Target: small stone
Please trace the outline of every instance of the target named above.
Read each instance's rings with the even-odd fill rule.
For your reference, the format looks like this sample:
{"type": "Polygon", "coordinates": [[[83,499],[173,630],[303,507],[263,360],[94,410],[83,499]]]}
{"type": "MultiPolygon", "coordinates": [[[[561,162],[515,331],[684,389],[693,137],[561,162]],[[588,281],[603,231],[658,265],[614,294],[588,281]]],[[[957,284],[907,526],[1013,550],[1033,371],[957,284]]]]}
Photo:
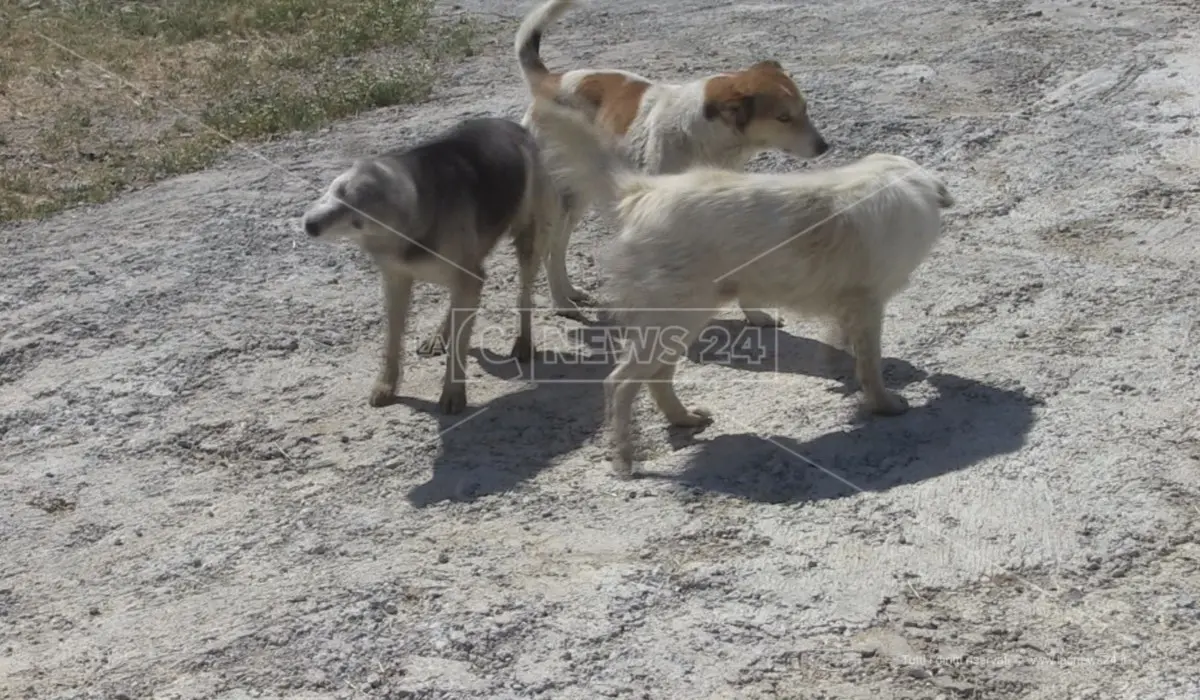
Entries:
{"type": "Polygon", "coordinates": [[[101,612],[99,608],[94,606],[89,609],[89,615],[94,617],[95,616],[100,616],[101,612]]]}
{"type": "Polygon", "coordinates": [[[1015,334],[1017,338],[1027,338],[1029,334],[1026,330],[1018,330],[1015,334]]]}
{"type": "Polygon", "coordinates": [[[194,558],[190,563],[193,568],[200,568],[202,565],[202,560],[199,558],[194,558]]]}
{"type": "Polygon", "coordinates": [[[446,564],[449,560],[449,554],[445,551],[443,551],[438,554],[437,561],[440,564],[446,564]]]}

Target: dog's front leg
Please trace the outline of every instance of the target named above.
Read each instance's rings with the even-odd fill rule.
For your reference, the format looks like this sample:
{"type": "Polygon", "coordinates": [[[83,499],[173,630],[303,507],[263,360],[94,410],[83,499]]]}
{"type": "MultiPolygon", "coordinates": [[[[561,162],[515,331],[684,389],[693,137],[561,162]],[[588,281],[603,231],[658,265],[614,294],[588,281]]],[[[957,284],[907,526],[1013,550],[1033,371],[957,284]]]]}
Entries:
{"type": "Polygon", "coordinates": [[[467,406],[466,381],[466,365],[468,357],[470,339],[483,285],[481,270],[479,275],[464,272],[459,274],[452,288],[450,313],[453,319],[449,326],[448,350],[445,376],[439,405],[444,414],[460,414],[467,406]]]}
{"type": "Polygon", "coordinates": [[[370,405],[377,407],[392,403],[397,388],[402,377],[402,359],[407,318],[410,305],[413,279],[410,275],[381,266],[381,272],[386,320],[386,337],[381,369],[369,399],[370,405]]]}

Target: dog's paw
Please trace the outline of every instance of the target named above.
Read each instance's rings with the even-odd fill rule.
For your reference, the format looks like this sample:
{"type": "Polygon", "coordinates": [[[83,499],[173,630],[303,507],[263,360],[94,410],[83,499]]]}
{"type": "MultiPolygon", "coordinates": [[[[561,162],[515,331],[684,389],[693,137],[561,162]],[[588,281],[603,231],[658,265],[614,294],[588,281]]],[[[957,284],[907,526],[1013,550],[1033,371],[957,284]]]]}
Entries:
{"type": "Polygon", "coordinates": [[[698,427],[712,423],[712,412],[706,408],[700,407],[688,407],[685,413],[675,416],[671,416],[669,419],[672,425],[679,427],[698,427]]]}
{"type": "Polygon", "coordinates": [[[566,295],[568,299],[578,305],[587,306],[593,306],[597,303],[589,294],[581,290],[573,289],[566,295]]]}
{"type": "Polygon", "coordinates": [[[567,318],[583,324],[587,324],[587,319],[584,315],[578,308],[573,306],[569,307],[560,307],[555,310],[555,315],[567,318]]]}
{"type": "Polygon", "coordinates": [[[527,363],[531,361],[534,353],[534,349],[532,339],[526,336],[519,336],[515,341],[511,353],[512,357],[521,363],[527,363]]]}
{"type": "Polygon", "coordinates": [[[611,467],[613,475],[618,479],[624,481],[632,480],[636,477],[633,467],[633,451],[632,446],[624,446],[617,449],[615,454],[612,459],[611,467]]]}
{"type": "Polygon", "coordinates": [[[906,399],[901,395],[888,391],[884,391],[881,395],[872,398],[868,400],[868,407],[870,411],[878,415],[887,416],[895,416],[903,414],[909,409],[909,405],[906,399]]]}
{"type": "Polygon", "coordinates": [[[376,383],[371,392],[369,398],[369,404],[373,407],[381,407],[389,405],[395,401],[395,385],[380,381],[376,383]]]}
{"type": "Polygon", "coordinates": [[[436,334],[423,341],[417,348],[417,355],[423,357],[430,357],[439,356],[446,353],[446,343],[440,334],[436,334]]]}
{"type": "Polygon", "coordinates": [[[763,311],[753,310],[744,310],[744,316],[748,325],[756,327],[781,327],[785,325],[785,320],[781,317],[763,311]]]}
{"type": "Polygon", "coordinates": [[[466,407],[467,403],[466,388],[464,384],[454,384],[444,387],[439,402],[439,406],[442,412],[447,415],[453,415],[461,413],[466,407]]]}

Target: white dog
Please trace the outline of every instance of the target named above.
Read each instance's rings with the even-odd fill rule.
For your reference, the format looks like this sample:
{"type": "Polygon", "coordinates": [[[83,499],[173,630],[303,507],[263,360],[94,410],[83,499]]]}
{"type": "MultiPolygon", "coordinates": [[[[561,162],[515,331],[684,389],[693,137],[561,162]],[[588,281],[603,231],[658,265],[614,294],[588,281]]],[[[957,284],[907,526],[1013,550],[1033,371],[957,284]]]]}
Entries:
{"type": "Polygon", "coordinates": [[[615,472],[626,479],[632,475],[631,411],[641,384],[649,381],[653,400],[671,424],[696,427],[711,419],[708,410],[684,407],[673,389],[675,366],[717,309],[736,298],[748,298],[834,321],[856,358],[856,373],[871,411],[892,416],[907,410],[907,401],[884,388],[881,370],[881,331],[885,303],[904,288],[941,234],[941,209],[952,206],[954,200],[940,179],[902,156],[874,154],[846,166],[808,173],[762,174],[703,168],[657,177],[636,171],[605,140],[612,140],[574,110],[558,105],[556,99],[537,98],[532,112],[544,138],[554,140],[574,164],[572,173],[562,174],[605,206],[622,231],[613,245],[608,271],[617,317],[626,328],[625,356],[605,381],[606,418],[612,432],[615,472]]]}
{"type": "MultiPolygon", "coordinates": [[[[550,72],[540,57],[540,42],[545,29],[572,5],[572,0],[548,0],[529,13],[517,31],[514,50],[521,70],[533,94],[552,92],[574,98],[573,104],[587,114],[590,121],[616,136],[629,160],[648,173],[674,173],[698,164],[740,170],[759,152],[778,149],[806,159],[828,152],[829,145],[809,119],[806,102],[798,87],[775,60],[761,61],[743,70],[713,75],[682,84],[655,82],[634,73],[613,69],[577,69],[559,73],[550,72]]],[[[570,285],[565,262],[570,235],[592,203],[583,192],[568,192],[564,194],[565,216],[548,250],[547,273],[552,300],[558,314],[584,322],[576,303],[588,301],[587,295],[570,285]]],[[[753,307],[754,299],[740,298],[747,320],[753,325],[777,325],[780,321],[753,307]]],[[[555,164],[554,149],[543,142],[547,162],[555,164]]],[[[522,123],[536,133],[528,111],[522,123]]]]}

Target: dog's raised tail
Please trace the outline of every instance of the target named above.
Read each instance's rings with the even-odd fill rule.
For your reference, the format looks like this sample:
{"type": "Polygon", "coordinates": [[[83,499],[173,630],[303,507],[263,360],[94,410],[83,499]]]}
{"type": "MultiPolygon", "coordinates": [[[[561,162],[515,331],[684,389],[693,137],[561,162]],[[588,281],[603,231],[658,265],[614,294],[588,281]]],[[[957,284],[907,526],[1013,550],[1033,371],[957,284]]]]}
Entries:
{"type": "Polygon", "coordinates": [[[548,0],[530,12],[522,22],[516,34],[514,49],[520,69],[531,89],[536,89],[550,73],[540,56],[540,42],[545,29],[569,9],[575,0],[548,0]]]}
{"type": "Polygon", "coordinates": [[[643,188],[646,178],[623,158],[609,134],[593,124],[578,109],[561,104],[558,100],[546,97],[544,93],[535,96],[532,113],[533,122],[548,144],[567,163],[567,171],[555,174],[587,193],[610,212],[624,198],[643,188]]]}

